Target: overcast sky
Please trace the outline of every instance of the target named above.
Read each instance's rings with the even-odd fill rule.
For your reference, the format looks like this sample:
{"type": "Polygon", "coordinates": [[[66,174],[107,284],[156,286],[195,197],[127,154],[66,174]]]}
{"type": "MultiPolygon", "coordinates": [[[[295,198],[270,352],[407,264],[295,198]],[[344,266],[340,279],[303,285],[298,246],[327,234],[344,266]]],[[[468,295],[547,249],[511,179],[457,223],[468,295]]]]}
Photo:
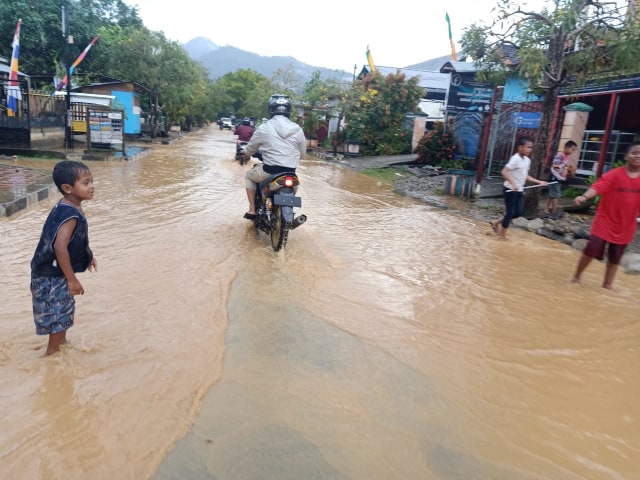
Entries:
{"type": "MultiPolygon", "coordinates": [[[[356,64],[359,71],[366,62],[366,50],[368,44],[376,66],[403,67],[448,54],[450,50],[445,12],[449,13],[454,41],[459,41],[465,26],[482,19],[489,20],[495,16],[491,12],[497,0],[428,0],[420,2],[413,0],[394,0],[386,3],[349,0],[322,0],[315,2],[296,0],[282,0],[275,2],[260,0],[235,0],[212,2],[197,0],[176,0],[169,2],[154,0],[124,0],[128,4],[139,7],[139,13],[146,27],[155,31],[163,31],[168,39],[184,43],[198,36],[207,38],[219,46],[232,46],[264,56],[290,56],[309,65],[352,72],[356,64]]],[[[544,0],[528,0],[530,4],[542,4],[544,0]]]]}

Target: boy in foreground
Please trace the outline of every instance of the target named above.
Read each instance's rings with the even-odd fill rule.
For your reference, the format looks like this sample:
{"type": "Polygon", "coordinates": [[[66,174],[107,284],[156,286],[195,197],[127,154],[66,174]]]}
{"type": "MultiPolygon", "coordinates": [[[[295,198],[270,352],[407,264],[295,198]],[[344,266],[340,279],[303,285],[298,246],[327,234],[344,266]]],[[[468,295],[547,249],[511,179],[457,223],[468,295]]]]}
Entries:
{"type": "Polygon", "coordinates": [[[51,355],[60,351],[60,345],[66,343],[66,332],[74,323],[75,304],[74,295],[84,295],[84,288],[76,276],[76,272],[82,272],[87,269],[96,271],[97,263],[89,246],[88,225],[81,205],[82,201],[92,199],[94,194],[93,177],[88,167],[84,163],[73,161],[60,161],[53,169],[53,179],[63,197],[53,208],[45,222],[40,239],[31,262],[31,291],[36,334],[41,335],[50,335],[45,356],[51,355]]]}

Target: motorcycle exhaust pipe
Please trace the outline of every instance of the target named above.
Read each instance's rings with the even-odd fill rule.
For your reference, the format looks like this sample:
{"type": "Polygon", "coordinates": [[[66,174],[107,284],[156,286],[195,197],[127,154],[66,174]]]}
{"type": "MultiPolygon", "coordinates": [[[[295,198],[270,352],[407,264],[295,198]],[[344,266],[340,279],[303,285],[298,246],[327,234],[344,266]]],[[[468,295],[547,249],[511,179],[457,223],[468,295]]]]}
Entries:
{"type": "Polygon", "coordinates": [[[301,215],[293,219],[293,221],[291,227],[292,230],[305,223],[307,219],[306,215],[301,215]]]}

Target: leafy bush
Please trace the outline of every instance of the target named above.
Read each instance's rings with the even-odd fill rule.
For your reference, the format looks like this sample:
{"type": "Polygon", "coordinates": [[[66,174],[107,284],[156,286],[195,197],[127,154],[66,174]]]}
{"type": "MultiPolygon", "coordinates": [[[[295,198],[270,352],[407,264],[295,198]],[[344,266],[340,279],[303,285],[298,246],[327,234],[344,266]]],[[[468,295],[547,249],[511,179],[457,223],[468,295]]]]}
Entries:
{"type": "Polygon", "coordinates": [[[457,148],[452,136],[444,131],[444,124],[441,122],[436,122],[432,130],[428,131],[419,141],[414,153],[418,154],[417,162],[437,166],[443,161],[453,161],[455,152],[457,148]]]}
{"type": "Polygon", "coordinates": [[[570,198],[574,198],[581,195],[585,192],[584,188],[579,188],[571,186],[568,187],[562,191],[562,195],[565,197],[570,198]]]}
{"type": "Polygon", "coordinates": [[[365,156],[374,155],[390,155],[412,153],[412,133],[402,128],[406,113],[415,111],[424,93],[423,89],[418,84],[418,77],[413,77],[407,80],[403,73],[390,74],[384,77],[378,72],[373,72],[354,82],[353,88],[349,89],[346,100],[345,119],[347,140],[360,143],[360,153],[365,156]]]}

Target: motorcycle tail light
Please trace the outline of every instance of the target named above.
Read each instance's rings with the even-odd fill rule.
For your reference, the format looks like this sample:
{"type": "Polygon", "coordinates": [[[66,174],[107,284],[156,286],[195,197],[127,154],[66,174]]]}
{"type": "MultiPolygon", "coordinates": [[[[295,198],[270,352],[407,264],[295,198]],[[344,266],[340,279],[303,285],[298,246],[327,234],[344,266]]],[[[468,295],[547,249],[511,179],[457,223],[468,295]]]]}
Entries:
{"type": "Polygon", "coordinates": [[[290,176],[286,176],[284,180],[284,186],[287,187],[293,187],[294,185],[294,178],[290,176]]]}

